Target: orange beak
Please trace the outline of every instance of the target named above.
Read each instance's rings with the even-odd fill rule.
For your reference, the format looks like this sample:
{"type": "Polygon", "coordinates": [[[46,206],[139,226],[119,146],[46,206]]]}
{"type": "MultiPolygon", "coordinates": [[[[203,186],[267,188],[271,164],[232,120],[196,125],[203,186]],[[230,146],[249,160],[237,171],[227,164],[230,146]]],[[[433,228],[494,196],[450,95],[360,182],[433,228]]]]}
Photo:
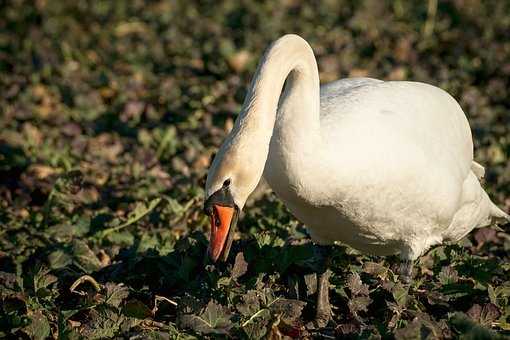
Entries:
{"type": "Polygon", "coordinates": [[[213,207],[213,212],[210,217],[211,221],[211,231],[210,242],[208,251],[211,258],[213,262],[216,262],[226,247],[230,247],[227,241],[232,222],[235,214],[235,209],[232,207],[218,205],[214,204],[213,207]]]}

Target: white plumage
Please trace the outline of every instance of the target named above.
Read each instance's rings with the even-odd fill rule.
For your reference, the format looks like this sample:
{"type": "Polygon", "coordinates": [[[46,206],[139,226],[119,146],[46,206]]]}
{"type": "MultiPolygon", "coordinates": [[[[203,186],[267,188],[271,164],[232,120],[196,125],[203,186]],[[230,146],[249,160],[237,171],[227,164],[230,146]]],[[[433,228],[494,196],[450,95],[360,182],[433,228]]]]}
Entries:
{"type": "Polygon", "coordinates": [[[473,160],[473,145],[469,124],[459,104],[445,91],[425,83],[397,81],[388,82],[367,78],[343,79],[320,87],[315,57],[309,45],[297,35],[286,35],[275,42],[268,50],[260,63],[240,115],[233,129],[215,159],[208,175],[206,197],[220,188],[225,179],[231,179],[231,189],[237,205],[242,208],[262,176],[295,216],[307,226],[314,240],[320,243],[343,242],[361,251],[378,255],[398,254],[404,259],[415,259],[433,245],[448,241],[457,241],[474,228],[488,225],[495,219],[510,219],[507,215],[492,203],[478,181],[484,174],[484,168],[473,160]]]}

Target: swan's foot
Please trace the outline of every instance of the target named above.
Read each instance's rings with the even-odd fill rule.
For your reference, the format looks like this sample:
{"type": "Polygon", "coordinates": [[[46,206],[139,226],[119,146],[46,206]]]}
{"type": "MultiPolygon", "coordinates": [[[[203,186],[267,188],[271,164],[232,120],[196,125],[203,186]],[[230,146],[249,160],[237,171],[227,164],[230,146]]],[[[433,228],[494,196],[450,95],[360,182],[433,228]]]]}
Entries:
{"type": "Polygon", "coordinates": [[[412,281],[413,272],[414,260],[402,259],[400,265],[400,279],[402,283],[406,284],[410,284],[412,281]]]}
{"type": "Polygon", "coordinates": [[[318,328],[324,328],[332,319],[332,313],[331,306],[329,300],[329,279],[331,275],[331,271],[328,269],[319,275],[318,280],[317,303],[316,312],[316,316],[315,321],[318,328]]]}

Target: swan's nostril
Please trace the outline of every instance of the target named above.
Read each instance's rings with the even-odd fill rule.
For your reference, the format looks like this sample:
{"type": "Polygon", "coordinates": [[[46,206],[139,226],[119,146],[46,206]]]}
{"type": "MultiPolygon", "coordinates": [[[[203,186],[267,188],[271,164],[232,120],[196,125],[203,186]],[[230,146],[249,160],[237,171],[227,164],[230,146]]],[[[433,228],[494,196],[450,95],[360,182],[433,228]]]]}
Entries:
{"type": "Polygon", "coordinates": [[[221,224],[221,223],[217,209],[216,210],[214,207],[213,212],[212,219],[213,217],[215,227],[219,228],[221,224]]]}

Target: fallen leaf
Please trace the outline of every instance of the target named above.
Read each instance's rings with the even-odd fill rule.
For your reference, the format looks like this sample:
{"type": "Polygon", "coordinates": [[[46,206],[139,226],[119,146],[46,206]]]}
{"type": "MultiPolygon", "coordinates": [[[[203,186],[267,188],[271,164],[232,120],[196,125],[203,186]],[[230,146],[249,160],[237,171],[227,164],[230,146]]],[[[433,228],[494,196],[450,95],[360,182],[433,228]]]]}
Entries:
{"type": "Polygon", "coordinates": [[[348,302],[348,306],[350,311],[355,315],[359,312],[364,311],[364,312],[368,311],[368,308],[369,304],[373,301],[367,296],[358,296],[351,298],[348,302]]]}
{"type": "Polygon", "coordinates": [[[498,307],[492,303],[488,303],[483,305],[483,307],[478,304],[474,304],[466,313],[471,319],[485,326],[490,326],[493,321],[497,319],[501,316],[501,312],[500,312],[498,307]]]}
{"type": "Polygon", "coordinates": [[[487,227],[485,228],[477,229],[475,233],[474,232],[474,237],[477,243],[477,248],[482,247],[485,243],[490,242],[498,243],[499,241],[497,235],[497,231],[492,228],[487,227]]]}
{"type": "Polygon", "coordinates": [[[240,253],[237,253],[232,271],[231,276],[232,279],[236,280],[247,272],[248,268],[248,263],[245,261],[243,252],[238,252],[240,253]]]}
{"type": "Polygon", "coordinates": [[[365,262],[363,265],[363,270],[364,272],[384,280],[387,278],[388,268],[381,264],[373,262],[365,262]]]}
{"type": "Polygon", "coordinates": [[[303,309],[306,305],[306,302],[290,299],[280,299],[282,298],[276,300],[271,304],[270,308],[273,313],[279,315],[281,319],[288,323],[292,323],[293,322],[300,317],[303,309]]]}
{"type": "Polygon", "coordinates": [[[369,294],[368,285],[362,283],[361,279],[358,273],[352,273],[348,276],[346,284],[350,291],[353,296],[360,295],[365,295],[367,296],[369,294]]]}

